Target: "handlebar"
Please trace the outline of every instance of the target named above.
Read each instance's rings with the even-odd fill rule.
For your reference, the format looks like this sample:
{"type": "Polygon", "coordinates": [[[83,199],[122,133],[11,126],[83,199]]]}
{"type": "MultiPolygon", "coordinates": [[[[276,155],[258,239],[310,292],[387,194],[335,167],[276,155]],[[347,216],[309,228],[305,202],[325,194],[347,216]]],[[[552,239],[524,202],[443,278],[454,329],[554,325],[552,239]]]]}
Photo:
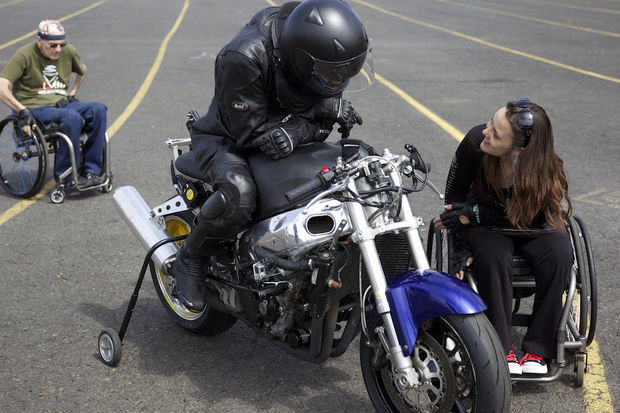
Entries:
{"type": "Polygon", "coordinates": [[[336,174],[333,170],[325,168],[325,169],[318,173],[315,178],[299,186],[285,194],[286,198],[292,203],[295,203],[305,198],[316,194],[329,187],[336,176],[336,174]]]}

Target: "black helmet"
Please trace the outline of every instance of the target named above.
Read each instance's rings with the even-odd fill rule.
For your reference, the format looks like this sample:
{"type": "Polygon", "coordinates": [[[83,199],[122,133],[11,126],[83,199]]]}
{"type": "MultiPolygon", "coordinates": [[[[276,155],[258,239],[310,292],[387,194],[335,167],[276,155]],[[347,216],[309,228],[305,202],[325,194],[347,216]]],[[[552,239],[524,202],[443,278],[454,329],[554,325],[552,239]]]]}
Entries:
{"type": "Polygon", "coordinates": [[[296,78],[303,82],[311,89],[324,96],[336,96],[344,90],[350,78],[359,73],[364,64],[368,49],[368,37],[358,15],[342,0],[306,0],[296,7],[286,19],[279,41],[281,57],[287,68],[296,78]]]}

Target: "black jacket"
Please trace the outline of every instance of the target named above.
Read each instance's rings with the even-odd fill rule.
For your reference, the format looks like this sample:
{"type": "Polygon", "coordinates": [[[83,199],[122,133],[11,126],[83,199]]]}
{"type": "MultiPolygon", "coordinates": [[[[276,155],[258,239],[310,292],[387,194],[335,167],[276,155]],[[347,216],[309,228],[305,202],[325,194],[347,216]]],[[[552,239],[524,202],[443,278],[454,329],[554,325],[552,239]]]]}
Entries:
{"type": "MultiPolygon", "coordinates": [[[[215,63],[215,93],[210,105],[208,113],[193,125],[191,134],[194,151],[209,153],[217,153],[212,146],[221,144],[221,139],[213,139],[212,134],[232,141],[225,143],[240,153],[255,150],[254,139],[273,127],[288,115],[299,116],[313,139],[319,141],[325,139],[331,130],[334,122],[315,121],[312,114],[312,108],[322,97],[297,85],[295,81],[288,78],[285,70],[278,56],[277,41],[281,24],[299,2],[291,2],[279,7],[269,7],[258,12],[218,54],[215,63]]],[[[205,156],[197,153],[196,156],[202,168],[206,167],[205,156]]]]}

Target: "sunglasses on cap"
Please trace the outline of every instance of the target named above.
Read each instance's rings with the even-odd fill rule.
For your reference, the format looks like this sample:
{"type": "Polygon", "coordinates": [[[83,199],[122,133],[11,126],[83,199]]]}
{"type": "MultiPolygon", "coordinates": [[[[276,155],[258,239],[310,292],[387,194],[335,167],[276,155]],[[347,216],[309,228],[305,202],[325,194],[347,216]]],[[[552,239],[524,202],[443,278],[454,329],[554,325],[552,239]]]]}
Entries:
{"type": "Polygon", "coordinates": [[[513,102],[517,106],[520,108],[525,109],[519,113],[518,126],[523,130],[525,137],[525,141],[523,147],[526,147],[529,143],[531,136],[532,130],[534,123],[534,118],[532,112],[529,110],[530,106],[530,100],[526,98],[522,99],[519,99],[513,102]]]}

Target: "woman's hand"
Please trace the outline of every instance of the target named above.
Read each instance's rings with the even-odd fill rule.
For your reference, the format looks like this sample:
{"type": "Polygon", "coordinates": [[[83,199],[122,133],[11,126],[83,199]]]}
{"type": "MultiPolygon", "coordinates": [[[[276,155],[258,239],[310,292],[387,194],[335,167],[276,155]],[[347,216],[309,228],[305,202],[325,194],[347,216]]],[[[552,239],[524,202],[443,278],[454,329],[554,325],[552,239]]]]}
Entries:
{"type": "Polygon", "coordinates": [[[457,211],[453,211],[453,204],[445,205],[445,212],[440,215],[433,220],[435,226],[443,230],[444,229],[449,230],[459,225],[454,225],[453,220],[455,219],[452,217],[457,217],[461,225],[464,226],[471,224],[469,218],[465,215],[460,215],[457,211]]]}
{"type": "Polygon", "coordinates": [[[466,250],[460,251],[454,255],[454,261],[455,277],[459,279],[459,280],[463,280],[466,269],[471,266],[473,262],[473,258],[470,252],[466,250]]]}
{"type": "Polygon", "coordinates": [[[453,230],[451,229],[461,229],[477,220],[475,211],[474,210],[475,207],[467,203],[456,202],[445,206],[445,211],[432,222],[441,229],[453,230]]]}

